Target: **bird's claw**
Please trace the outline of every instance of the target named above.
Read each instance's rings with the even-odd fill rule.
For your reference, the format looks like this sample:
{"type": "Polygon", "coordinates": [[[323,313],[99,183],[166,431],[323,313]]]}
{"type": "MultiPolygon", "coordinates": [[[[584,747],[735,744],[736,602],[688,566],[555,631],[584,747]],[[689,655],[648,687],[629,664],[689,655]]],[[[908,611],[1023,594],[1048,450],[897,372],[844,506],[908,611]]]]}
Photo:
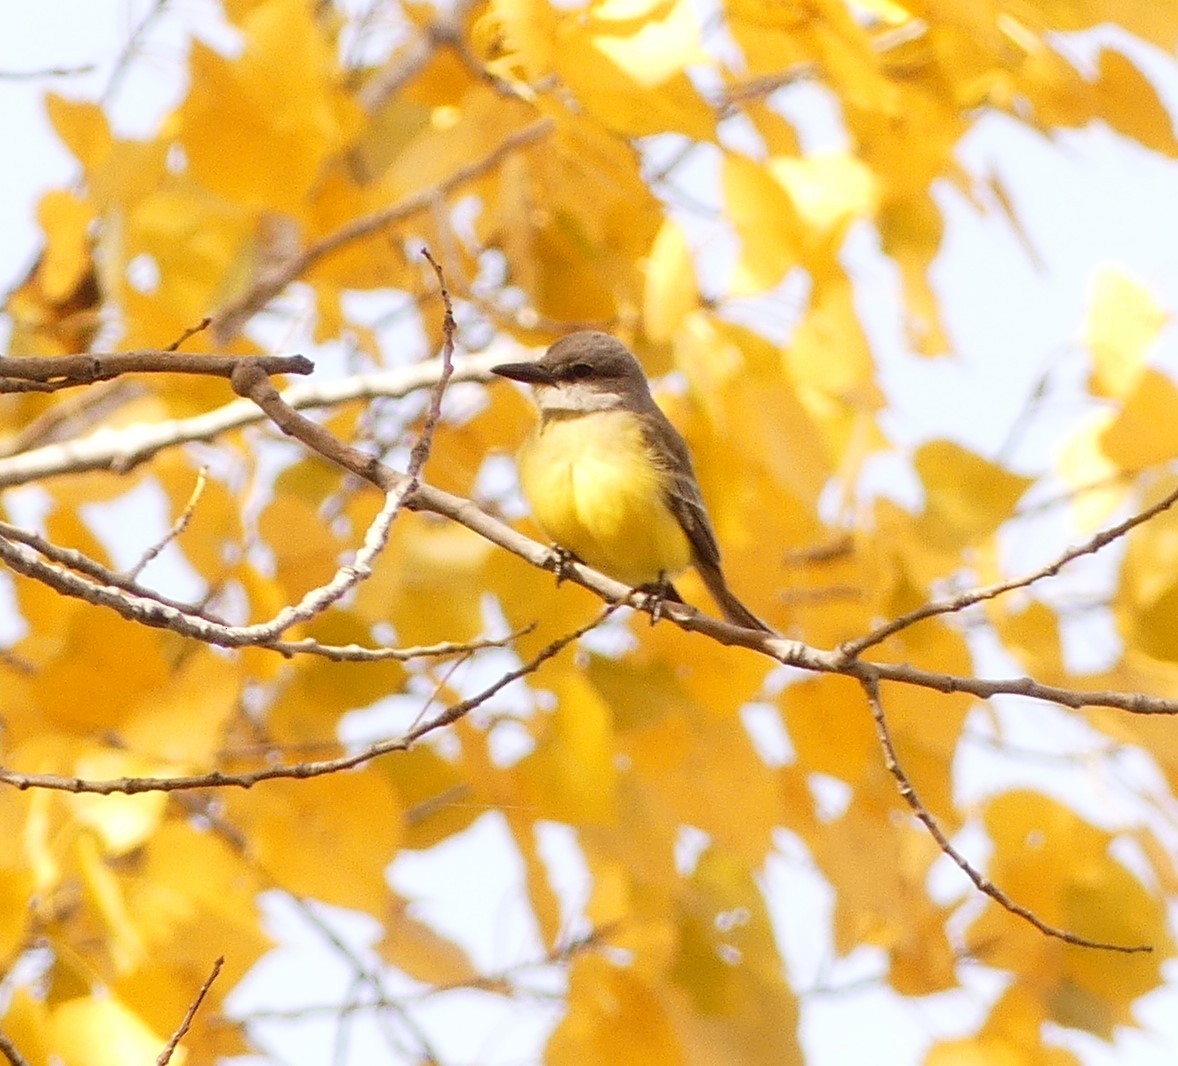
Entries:
{"type": "Polygon", "coordinates": [[[552,549],[554,558],[552,566],[558,586],[570,575],[572,563],[578,562],[576,556],[569,550],[556,544],[552,549]]]}

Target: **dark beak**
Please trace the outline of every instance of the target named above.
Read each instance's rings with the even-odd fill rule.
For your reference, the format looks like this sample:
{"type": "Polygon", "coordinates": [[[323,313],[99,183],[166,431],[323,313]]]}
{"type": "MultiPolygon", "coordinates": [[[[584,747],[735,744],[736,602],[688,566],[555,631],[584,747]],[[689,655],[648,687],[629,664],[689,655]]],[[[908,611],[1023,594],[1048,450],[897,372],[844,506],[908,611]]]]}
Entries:
{"type": "Polygon", "coordinates": [[[491,368],[494,374],[531,385],[544,385],[553,383],[553,377],[550,369],[538,362],[500,364],[491,368]]]}

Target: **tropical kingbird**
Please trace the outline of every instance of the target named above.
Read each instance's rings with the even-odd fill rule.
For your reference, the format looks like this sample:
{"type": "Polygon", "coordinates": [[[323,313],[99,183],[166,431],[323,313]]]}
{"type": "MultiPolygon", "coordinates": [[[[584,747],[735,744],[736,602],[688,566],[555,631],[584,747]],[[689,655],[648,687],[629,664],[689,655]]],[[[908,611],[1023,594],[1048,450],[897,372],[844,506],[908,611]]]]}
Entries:
{"type": "Polygon", "coordinates": [[[718,546],[693,469],[687,444],[655,403],[639,362],[622,343],[602,332],[580,331],[560,339],[537,361],[493,366],[496,374],[534,386],[541,420],[519,455],[520,486],[539,524],[555,543],[586,564],[632,586],[656,590],[670,600],[681,601],[669,580],[693,564],[728,621],[745,628],[773,632],[734,597],[722,575],[718,546]]]}

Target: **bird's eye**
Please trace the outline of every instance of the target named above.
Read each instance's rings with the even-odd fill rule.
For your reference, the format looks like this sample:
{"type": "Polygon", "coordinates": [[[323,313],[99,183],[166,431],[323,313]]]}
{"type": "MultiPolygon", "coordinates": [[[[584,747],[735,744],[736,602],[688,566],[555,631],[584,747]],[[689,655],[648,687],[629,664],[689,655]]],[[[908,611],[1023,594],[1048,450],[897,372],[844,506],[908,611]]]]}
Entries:
{"type": "Polygon", "coordinates": [[[585,379],[593,373],[592,365],[582,362],[572,364],[569,370],[569,375],[574,379],[585,379]]]}

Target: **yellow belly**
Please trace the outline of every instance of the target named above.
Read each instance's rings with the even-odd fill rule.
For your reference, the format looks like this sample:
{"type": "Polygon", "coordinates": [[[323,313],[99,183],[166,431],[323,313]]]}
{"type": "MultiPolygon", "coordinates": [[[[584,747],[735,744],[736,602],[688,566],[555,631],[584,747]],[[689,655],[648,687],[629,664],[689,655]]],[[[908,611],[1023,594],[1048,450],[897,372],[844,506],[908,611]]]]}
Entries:
{"type": "Polygon", "coordinates": [[[675,575],[691,564],[691,546],[680,525],[665,503],[666,473],[649,458],[637,417],[627,412],[601,412],[569,419],[551,419],[539,426],[519,456],[520,486],[542,528],[555,543],[567,549],[587,564],[629,585],[644,585],[675,575]]]}

